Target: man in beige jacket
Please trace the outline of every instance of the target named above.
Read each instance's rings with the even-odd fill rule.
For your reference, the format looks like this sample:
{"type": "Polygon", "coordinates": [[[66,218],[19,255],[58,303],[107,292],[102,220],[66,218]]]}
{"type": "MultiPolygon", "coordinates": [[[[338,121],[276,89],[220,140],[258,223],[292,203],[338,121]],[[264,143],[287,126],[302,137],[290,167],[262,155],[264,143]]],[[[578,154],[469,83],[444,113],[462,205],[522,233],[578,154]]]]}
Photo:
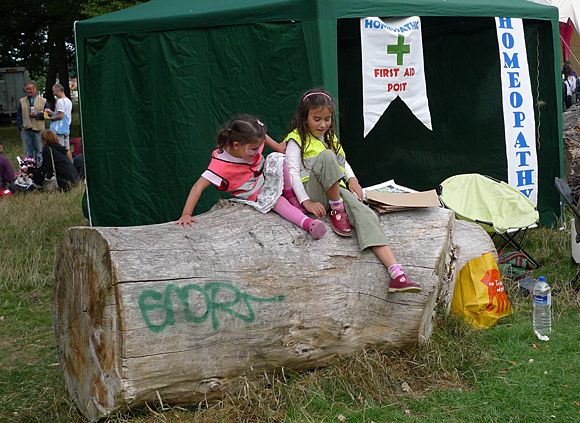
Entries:
{"type": "Polygon", "coordinates": [[[21,132],[22,145],[24,151],[27,156],[33,156],[36,160],[38,167],[42,161],[42,150],[41,133],[45,128],[45,121],[43,116],[46,105],[46,99],[38,96],[37,86],[36,82],[30,81],[25,86],[26,96],[20,99],[17,114],[17,126],[21,132]]]}

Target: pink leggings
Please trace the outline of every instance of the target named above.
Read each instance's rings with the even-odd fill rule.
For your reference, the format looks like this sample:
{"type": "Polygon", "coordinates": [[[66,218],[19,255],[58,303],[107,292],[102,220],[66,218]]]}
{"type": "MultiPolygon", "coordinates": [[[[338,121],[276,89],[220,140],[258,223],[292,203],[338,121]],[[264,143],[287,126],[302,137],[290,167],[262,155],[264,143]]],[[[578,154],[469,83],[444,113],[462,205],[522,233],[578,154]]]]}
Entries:
{"type": "Polygon", "coordinates": [[[308,224],[312,219],[305,215],[298,209],[289,203],[289,201],[281,195],[276,204],[272,210],[280,215],[287,220],[307,230],[308,230],[308,226],[304,227],[305,220],[308,220],[308,224]]]}
{"type": "MultiPolygon", "coordinates": [[[[272,210],[279,214],[287,220],[307,230],[308,230],[308,226],[305,227],[305,222],[310,224],[311,218],[309,218],[297,208],[295,207],[282,195],[278,200],[272,210]]],[[[291,179],[285,162],[283,165],[283,170],[284,184],[283,191],[292,190],[291,183],[291,179]]]]}

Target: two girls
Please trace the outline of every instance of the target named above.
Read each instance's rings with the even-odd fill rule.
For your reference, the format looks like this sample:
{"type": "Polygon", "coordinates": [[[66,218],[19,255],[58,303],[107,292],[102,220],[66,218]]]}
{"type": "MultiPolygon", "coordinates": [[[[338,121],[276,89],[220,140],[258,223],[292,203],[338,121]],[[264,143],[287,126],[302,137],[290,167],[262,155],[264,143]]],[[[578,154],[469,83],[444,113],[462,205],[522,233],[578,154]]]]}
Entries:
{"type": "Polygon", "coordinates": [[[263,212],[272,209],[288,220],[309,231],[315,240],[323,237],[326,231],[323,222],[306,217],[299,208],[319,218],[323,217],[330,207],[329,218],[333,231],[342,236],[352,236],[352,226],[356,231],[360,249],[370,248],[388,270],[390,277],[389,292],[421,292],[420,286],[412,282],[395,259],[375,213],[362,203],[363,197],[362,189],[336,136],[336,106],[329,94],[321,90],[311,90],[303,95],[291,125],[291,131],[284,140],[287,144],[285,162],[282,154],[272,152],[265,161],[261,153],[265,143],[276,151],[281,150],[278,144],[267,135],[265,125],[255,117],[247,115],[238,116],[219,132],[217,139],[217,148],[212,154],[210,165],[191,189],[181,217],[175,224],[185,227],[197,222],[192,214],[202,192],[212,184],[220,189],[231,193],[237,200],[251,205],[263,212]]]}
{"type": "Polygon", "coordinates": [[[233,119],[217,135],[217,149],[213,151],[209,166],[193,186],[187,199],[181,217],[175,224],[186,227],[198,222],[192,215],[195,207],[203,191],[213,184],[220,190],[228,192],[238,201],[248,204],[264,213],[272,209],[286,219],[308,231],[314,239],[321,239],[327,231],[322,221],[308,217],[298,208],[294,207],[292,203],[299,205],[292,190],[288,170],[284,162],[284,154],[272,153],[265,160],[262,154],[265,144],[276,150],[280,149],[279,145],[266,134],[266,125],[255,117],[248,115],[239,115],[233,119]]]}

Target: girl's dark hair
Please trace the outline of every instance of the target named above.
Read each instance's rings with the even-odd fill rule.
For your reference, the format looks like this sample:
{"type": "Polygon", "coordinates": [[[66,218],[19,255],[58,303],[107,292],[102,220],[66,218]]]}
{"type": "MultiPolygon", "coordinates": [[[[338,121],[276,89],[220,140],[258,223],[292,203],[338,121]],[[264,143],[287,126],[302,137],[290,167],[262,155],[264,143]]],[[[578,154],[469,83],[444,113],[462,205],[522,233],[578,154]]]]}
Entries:
{"type": "Polygon", "coordinates": [[[331,125],[324,135],[325,144],[333,151],[337,154],[339,147],[339,143],[335,142],[336,126],[336,103],[328,93],[324,90],[319,88],[315,88],[307,91],[302,96],[297,108],[296,114],[290,124],[290,133],[296,129],[301,139],[301,158],[304,159],[304,152],[308,146],[309,142],[309,133],[307,121],[310,109],[329,108],[331,112],[331,125]]]}
{"type": "Polygon", "coordinates": [[[226,145],[233,145],[234,142],[238,142],[241,145],[243,145],[265,139],[266,133],[266,125],[260,121],[257,117],[247,114],[239,114],[227,123],[227,125],[218,132],[216,144],[221,153],[226,145]]]}

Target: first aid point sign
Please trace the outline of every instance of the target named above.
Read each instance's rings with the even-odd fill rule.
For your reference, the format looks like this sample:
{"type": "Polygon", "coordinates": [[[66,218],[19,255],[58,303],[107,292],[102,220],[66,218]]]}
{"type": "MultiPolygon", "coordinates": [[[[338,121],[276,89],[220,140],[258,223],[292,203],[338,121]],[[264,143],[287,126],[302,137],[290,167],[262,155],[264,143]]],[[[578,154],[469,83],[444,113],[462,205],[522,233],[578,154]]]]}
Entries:
{"type": "Polygon", "coordinates": [[[395,98],[400,97],[421,122],[432,131],[431,118],[426,93],[421,32],[420,17],[400,18],[383,21],[377,17],[361,18],[361,40],[363,83],[363,106],[364,136],[366,137],[395,98]]]}

